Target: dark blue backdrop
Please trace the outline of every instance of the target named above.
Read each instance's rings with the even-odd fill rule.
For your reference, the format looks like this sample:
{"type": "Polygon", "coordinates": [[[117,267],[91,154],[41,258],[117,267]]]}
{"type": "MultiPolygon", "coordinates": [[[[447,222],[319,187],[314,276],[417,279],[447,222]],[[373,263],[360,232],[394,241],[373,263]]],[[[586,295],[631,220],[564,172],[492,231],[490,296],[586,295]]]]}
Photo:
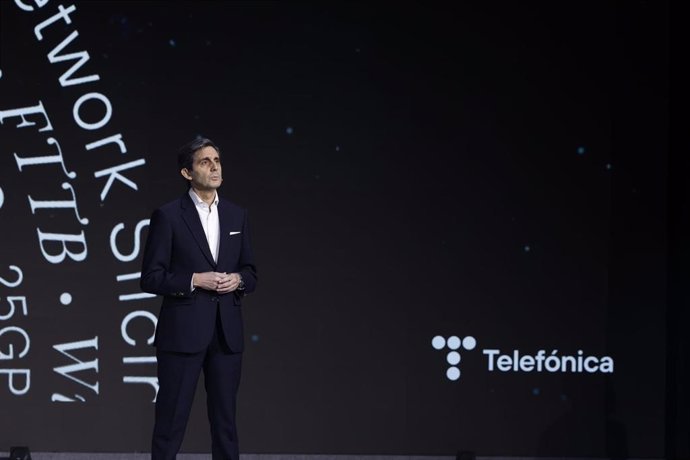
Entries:
{"type": "MultiPolygon", "coordinates": [[[[662,457],[664,449],[668,63],[666,10],[653,4],[464,2],[454,6],[184,2],[49,2],[42,7],[27,1],[0,2],[0,217],[3,229],[0,275],[0,446],[27,443],[37,450],[130,451],[148,449],[155,392],[153,351],[147,344],[160,301],[137,293],[140,251],[150,211],[185,191],[175,166],[175,149],[198,133],[211,138],[221,147],[226,178],[221,194],[249,209],[260,280],[258,291],[245,305],[247,346],[239,412],[242,452],[412,454],[448,454],[471,449],[482,455],[662,457]],[[612,363],[589,373],[582,365],[587,357],[612,363]],[[444,338],[441,351],[431,344],[436,336],[444,338]]],[[[192,414],[184,449],[203,452],[210,447],[202,401],[192,414]]]]}

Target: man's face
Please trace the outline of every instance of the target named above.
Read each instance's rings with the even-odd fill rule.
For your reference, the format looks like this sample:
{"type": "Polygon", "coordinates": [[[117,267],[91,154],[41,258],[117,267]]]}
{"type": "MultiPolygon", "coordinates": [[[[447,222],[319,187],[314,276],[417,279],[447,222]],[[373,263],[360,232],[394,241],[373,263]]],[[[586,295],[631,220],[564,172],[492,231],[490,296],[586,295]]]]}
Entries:
{"type": "Polygon", "coordinates": [[[180,171],[184,177],[191,181],[191,185],[195,190],[206,191],[216,190],[222,183],[222,172],[220,160],[218,152],[212,146],[207,146],[194,152],[192,171],[185,168],[180,171]]]}

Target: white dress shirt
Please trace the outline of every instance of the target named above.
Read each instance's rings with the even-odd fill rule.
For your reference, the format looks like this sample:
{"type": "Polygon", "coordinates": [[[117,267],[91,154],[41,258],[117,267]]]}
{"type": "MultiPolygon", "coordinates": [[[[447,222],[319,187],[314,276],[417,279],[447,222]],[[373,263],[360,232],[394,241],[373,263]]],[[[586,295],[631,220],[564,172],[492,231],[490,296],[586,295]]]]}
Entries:
{"type": "MultiPolygon", "coordinates": [[[[219,200],[216,192],[213,202],[209,205],[205,202],[190,187],[189,195],[194,203],[200,219],[213,259],[217,262],[219,249],[220,233],[220,228],[218,213],[218,204],[219,200]]],[[[192,283],[192,291],[194,287],[192,283]]]]}
{"type": "Polygon", "coordinates": [[[189,190],[189,194],[195,205],[212,255],[215,262],[217,262],[219,247],[219,235],[220,231],[219,226],[218,208],[217,208],[219,200],[216,192],[213,202],[209,205],[205,202],[190,188],[189,190]]]}

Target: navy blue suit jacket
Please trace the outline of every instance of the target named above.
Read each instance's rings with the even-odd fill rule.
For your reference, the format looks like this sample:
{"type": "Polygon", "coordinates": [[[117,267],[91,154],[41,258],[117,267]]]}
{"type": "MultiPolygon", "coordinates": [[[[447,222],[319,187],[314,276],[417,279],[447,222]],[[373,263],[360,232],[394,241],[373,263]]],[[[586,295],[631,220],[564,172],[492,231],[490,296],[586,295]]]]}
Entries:
{"type": "Polygon", "coordinates": [[[163,296],[156,332],[155,344],[160,350],[191,353],[203,351],[212,339],[218,309],[225,339],[232,352],[242,352],[244,345],[241,305],[243,296],[254,291],[257,279],[255,264],[249,238],[246,210],[219,197],[218,210],[220,234],[218,261],[214,262],[197,210],[189,194],[185,193],[182,197],[159,208],[152,214],[143,260],[141,283],[143,291],[163,296]],[[223,294],[198,288],[191,290],[192,274],[210,271],[241,274],[246,289],[223,294]]]}

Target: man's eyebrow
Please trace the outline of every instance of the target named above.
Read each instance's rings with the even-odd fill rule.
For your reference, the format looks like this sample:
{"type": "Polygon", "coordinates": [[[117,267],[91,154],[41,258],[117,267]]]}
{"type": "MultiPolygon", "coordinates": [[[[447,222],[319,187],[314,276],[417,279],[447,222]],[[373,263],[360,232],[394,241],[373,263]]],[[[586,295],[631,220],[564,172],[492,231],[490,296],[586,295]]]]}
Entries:
{"type": "Polygon", "coordinates": [[[202,162],[200,161],[207,160],[211,161],[214,160],[219,160],[219,156],[212,157],[208,156],[206,157],[200,158],[196,161],[202,162]]]}

